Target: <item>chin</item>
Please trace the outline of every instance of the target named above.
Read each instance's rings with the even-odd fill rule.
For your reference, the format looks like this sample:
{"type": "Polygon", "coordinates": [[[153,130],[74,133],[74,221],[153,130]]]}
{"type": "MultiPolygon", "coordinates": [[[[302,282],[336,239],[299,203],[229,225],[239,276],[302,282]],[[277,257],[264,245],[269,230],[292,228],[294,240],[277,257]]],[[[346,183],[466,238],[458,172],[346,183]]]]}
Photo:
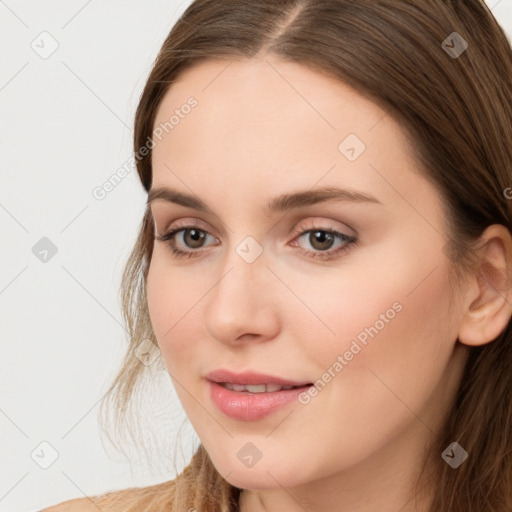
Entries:
{"type": "Polygon", "coordinates": [[[287,464],[281,460],[280,463],[268,460],[264,462],[262,458],[252,467],[244,467],[242,463],[223,460],[223,463],[219,464],[212,460],[218,472],[232,485],[241,489],[254,490],[265,490],[278,489],[284,487],[292,487],[302,484],[305,476],[304,472],[299,470],[293,463],[287,464]]]}
{"type": "Polygon", "coordinates": [[[285,478],[280,476],[280,474],[270,470],[270,475],[263,469],[258,470],[254,469],[248,469],[246,470],[237,470],[228,475],[226,479],[230,484],[238,488],[256,491],[257,490],[268,490],[291,487],[298,484],[296,482],[290,482],[285,478]]]}

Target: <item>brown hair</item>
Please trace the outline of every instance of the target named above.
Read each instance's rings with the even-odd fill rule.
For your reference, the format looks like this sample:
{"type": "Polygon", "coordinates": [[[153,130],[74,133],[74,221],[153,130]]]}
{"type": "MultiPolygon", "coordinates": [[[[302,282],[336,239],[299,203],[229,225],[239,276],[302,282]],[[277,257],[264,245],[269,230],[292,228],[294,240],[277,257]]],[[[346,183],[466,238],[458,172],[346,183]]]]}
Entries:
{"type": "MultiPolygon", "coordinates": [[[[156,111],[169,87],[185,69],[207,59],[241,59],[270,54],[308,67],[341,80],[383,108],[400,123],[409,138],[420,168],[443,197],[450,237],[445,247],[458,283],[475,263],[473,247],[486,226],[497,223],[511,229],[511,203],[504,198],[504,191],[512,182],[512,51],[508,39],[483,0],[196,0],[187,8],[172,29],[159,52],[140,99],[135,118],[134,149],[137,155],[137,170],[144,189],[149,192],[152,179],[151,153],[140,159],[139,151],[153,134],[156,111]],[[456,31],[469,45],[458,57],[449,54],[441,44],[456,31]]],[[[428,448],[425,459],[434,460],[435,473],[426,484],[433,495],[432,512],[504,512],[512,509],[512,337],[510,325],[491,343],[470,349],[463,379],[441,433],[428,448]],[[443,461],[440,453],[455,440],[469,453],[469,457],[456,471],[443,461]]],[[[132,353],[144,339],[157,346],[148,315],[145,288],[155,232],[149,208],[142,219],[140,233],[123,273],[122,290],[123,313],[129,333],[129,347],[121,368],[101,406],[116,413],[116,425],[123,424],[131,398],[145,389],[139,385],[149,370],[132,353]]],[[[190,510],[237,511],[240,489],[230,485],[216,470],[201,444],[190,463],[176,479],[152,487],[128,489],[109,494],[108,503],[125,511],[190,510]]]]}

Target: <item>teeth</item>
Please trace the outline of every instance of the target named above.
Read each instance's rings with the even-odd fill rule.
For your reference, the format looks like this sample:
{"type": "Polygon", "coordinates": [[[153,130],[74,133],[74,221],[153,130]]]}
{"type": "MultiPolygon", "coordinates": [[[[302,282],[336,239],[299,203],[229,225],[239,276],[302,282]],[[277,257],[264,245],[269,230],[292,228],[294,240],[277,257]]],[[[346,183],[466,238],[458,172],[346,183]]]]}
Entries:
{"type": "Polygon", "coordinates": [[[268,384],[267,386],[266,384],[266,391],[268,392],[272,392],[277,391],[283,389],[284,389],[284,387],[279,385],[272,384],[268,384]]]}
{"type": "Polygon", "coordinates": [[[221,384],[227,389],[239,392],[242,391],[247,391],[253,393],[274,392],[276,391],[290,389],[295,386],[284,386],[272,384],[264,385],[266,384],[256,385],[245,385],[226,383],[221,384]]]}

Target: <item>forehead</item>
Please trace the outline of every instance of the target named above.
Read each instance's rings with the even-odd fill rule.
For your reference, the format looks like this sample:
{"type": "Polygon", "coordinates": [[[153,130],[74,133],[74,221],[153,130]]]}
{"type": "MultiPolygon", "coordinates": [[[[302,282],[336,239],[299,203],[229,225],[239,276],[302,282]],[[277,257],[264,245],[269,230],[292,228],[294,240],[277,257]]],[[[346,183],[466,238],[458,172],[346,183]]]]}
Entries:
{"type": "Polygon", "coordinates": [[[364,190],[377,196],[384,202],[397,199],[397,195],[388,182],[399,182],[403,193],[412,195],[422,177],[410,171],[415,167],[410,146],[399,124],[377,105],[341,81],[298,64],[265,57],[265,59],[213,60],[203,62],[188,69],[171,85],[158,108],[154,126],[161,134],[153,150],[153,185],[189,186],[195,193],[225,193],[226,188],[258,192],[284,192],[294,188],[312,188],[315,184],[344,186],[364,190]],[[346,146],[354,146],[359,155],[355,160],[347,159],[346,146]],[[195,107],[189,108],[190,98],[195,98],[195,107]]]}
{"type": "Polygon", "coordinates": [[[187,131],[187,125],[194,124],[195,131],[200,123],[207,131],[213,123],[218,129],[214,131],[218,139],[221,134],[220,128],[227,128],[226,124],[244,127],[246,131],[253,129],[261,135],[268,132],[269,138],[285,129],[292,135],[310,136],[319,132],[332,135],[336,134],[336,140],[345,130],[359,131],[361,136],[379,122],[385,114],[383,110],[342,82],[326,75],[314,71],[303,65],[276,59],[211,60],[200,63],[187,70],[171,85],[158,108],[154,127],[163,125],[175,111],[179,111],[191,96],[197,99],[198,105],[191,110],[193,121],[185,123],[186,115],[173,127],[174,135],[187,131]],[[297,125],[296,118],[301,118],[303,122],[297,125]]]}

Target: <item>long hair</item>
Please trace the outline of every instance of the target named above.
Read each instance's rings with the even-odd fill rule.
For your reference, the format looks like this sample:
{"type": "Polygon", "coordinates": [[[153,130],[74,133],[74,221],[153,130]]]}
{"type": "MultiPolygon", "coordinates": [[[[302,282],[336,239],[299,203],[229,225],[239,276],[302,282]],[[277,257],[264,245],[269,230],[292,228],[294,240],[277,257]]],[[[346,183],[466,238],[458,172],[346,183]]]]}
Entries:
{"type": "MultiPolygon", "coordinates": [[[[380,106],[400,124],[409,139],[420,169],[442,195],[450,237],[445,247],[453,274],[459,281],[474,264],[471,248],[486,227],[497,222],[511,229],[511,203],[503,194],[512,183],[512,52],[509,40],[483,0],[195,0],[173,26],[152,67],[135,114],[134,147],[138,175],[145,190],[149,191],[152,179],[151,152],[141,158],[140,150],[153,134],[156,111],[168,89],[184,70],[206,59],[230,60],[272,55],[339,79],[380,106]],[[467,48],[458,55],[449,52],[455,45],[454,40],[467,42],[467,48]]],[[[510,324],[492,343],[470,349],[461,384],[443,428],[425,455],[437,462],[430,489],[434,496],[431,512],[504,512],[512,509],[512,337],[510,324]],[[444,449],[456,440],[470,455],[456,471],[440,458],[444,449]]],[[[152,369],[134,357],[134,351],[141,342],[157,344],[148,315],[145,285],[153,247],[154,227],[148,207],[144,215],[137,240],[124,269],[121,290],[123,314],[130,337],[125,359],[103,402],[101,410],[115,411],[117,426],[127,421],[129,402],[144,389],[140,384],[152,369]]],[[[187,467],[173,480],[151,487],[126,489],[105,495],[98,503],[112,504],[112,510],[238,511],[239,491],[219,475],[201,444],[187,467]]]]}

